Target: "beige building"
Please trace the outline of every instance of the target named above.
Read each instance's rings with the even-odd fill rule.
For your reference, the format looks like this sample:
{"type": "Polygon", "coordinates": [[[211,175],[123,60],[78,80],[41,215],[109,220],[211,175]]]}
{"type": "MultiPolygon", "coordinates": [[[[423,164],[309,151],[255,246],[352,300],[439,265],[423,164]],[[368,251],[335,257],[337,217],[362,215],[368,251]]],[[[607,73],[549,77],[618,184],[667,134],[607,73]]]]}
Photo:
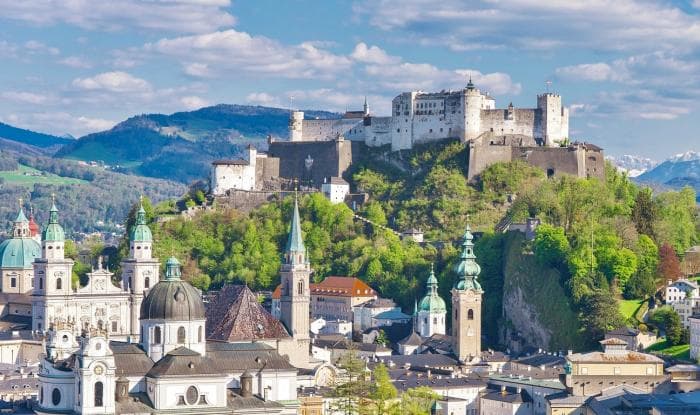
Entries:
{"type": "Polygon", "coordinates": [[[647,392],[651,392],[666,379],[663,366],[663,360],[653,355],[627,350],[627,342],[616,338],[610,338],[600,342],[603,348],[603,352],[578,353],[567,356],[565,383],[568,393],[575,396],[594,396],[610,388],[620,385],[628,385],[647,392]]]}

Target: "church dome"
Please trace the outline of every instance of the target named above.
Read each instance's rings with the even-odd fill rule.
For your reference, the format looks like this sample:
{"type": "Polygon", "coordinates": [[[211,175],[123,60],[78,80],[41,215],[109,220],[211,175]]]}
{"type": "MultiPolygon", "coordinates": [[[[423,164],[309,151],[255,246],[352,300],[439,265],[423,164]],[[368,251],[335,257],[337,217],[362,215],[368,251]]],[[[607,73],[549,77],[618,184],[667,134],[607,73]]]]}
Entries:
{"type": "Polygon", "coordinates": [[[150,229],[146,223],[146,213],[142,204],[137,213],[136,222],[135,226],[131,229],[130,236],[130,242],[152,242],[152,234],[150,229]]]}
{"type": "Polygon", "coordinates": [[[35,259],[40,257],[40,244],[33,239],[27,238],[11,238],[0,243],[0,268],[12,268],[31,269],[35,259]]]}
{"type": "Polygon", "coordinates": [[[429,295],[424,296],[419,305],[419,311],[426,311],[434,313],[439,312],[446,312],[446,306],[445,302],[441,297],[437,295],[433,295],[429,294],[429,295]]]}
{"type": "Polygon", "coordinates": [[[158,319],[179,321],[200,320],[205,320],[205,309],[200,292],[186,281],[181,280],[180,263],[172,256],[166,263],[166,277],[150,289],[141,306],[140,313],[140,319],[144,320],[151,319],[158,319]]]}

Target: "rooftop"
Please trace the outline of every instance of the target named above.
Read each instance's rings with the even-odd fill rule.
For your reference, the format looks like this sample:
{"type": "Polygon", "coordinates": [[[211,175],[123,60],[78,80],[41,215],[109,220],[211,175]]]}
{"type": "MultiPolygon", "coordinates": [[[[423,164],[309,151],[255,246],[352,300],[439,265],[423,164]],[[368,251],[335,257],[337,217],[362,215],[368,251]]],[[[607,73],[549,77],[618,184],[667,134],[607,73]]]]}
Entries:
{"type": "Polygon", "coordinates": [[[249,161],[242,159],[235,159],[231,160],[221,159],[220,160],[216,160],[211,163],[214,165],[238,165],[245,166],[249,165],[249,161]]]}
{"type": "Polygon", "coordinates": [[[622,353],[606,353],[602,352],[578,353],[567,356],[567,359],[575,363],[579,363],[583,362],[590,363],[608,363],[612,362],[625,363],[657,363],[662,364],[663,360],[653,355],[631,351],[626,351],[622,353]]]}

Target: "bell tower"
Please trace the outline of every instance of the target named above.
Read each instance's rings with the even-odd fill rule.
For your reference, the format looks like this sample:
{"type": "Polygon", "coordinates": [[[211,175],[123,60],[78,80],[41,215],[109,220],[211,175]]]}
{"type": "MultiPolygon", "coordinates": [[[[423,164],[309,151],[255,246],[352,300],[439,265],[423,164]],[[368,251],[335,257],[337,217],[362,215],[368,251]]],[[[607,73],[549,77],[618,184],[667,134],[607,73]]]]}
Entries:
{"type": "Polygon", "coordinates": [[[134,339],[138,339],[140,335],[139,315],[142,302],[149,289],[159,281],[159,260],[152,257],[152,244],[153,240],[151,231],[147,224],[146,213],[141,202],[136,215],[136,222],[129,234],[129,256],[121,262],[122,276],[122,289],[130,293],[130,332],[134,339]]]}
{"type": "Polygon", "coordinates": [[[49,221],[42,235],[42,243],[41,258],[37,258],[34,262],[34,288],[32,304],[32,329],[40,331],[47,329],[50,322],[56,319],[65,319],[66,308],[68,299],[73,293],[71,285],[73,260],[65,257],[64,251],[65,239],[65,233],[58,221],[58,210],[54,201],[50,210],[49,221]]]}
{"type": "Polygon", "coordinates": [[[481,269],[476,262],[476,257],[473,251],[473,236],[468,225],[463,238],[462,249],[460,260],[455,269],[457,280],[452,290],[452,350],[461,362],[472,362],[480,358],[481,350],[481,312],[483,291],[477,279],[481,269]]]}
{"type": "Polygon", "coordinates": [[[306,350],[308,350],[310,323],[309,324],[310,290],[309,285],[311,270],[306,249],[302,238],[298,202],[295,196],[294,207],[291,228],[282,264],[280,269],[281,279],[281,320],[293,338],[299,342],[306,343],[306,350]]]}

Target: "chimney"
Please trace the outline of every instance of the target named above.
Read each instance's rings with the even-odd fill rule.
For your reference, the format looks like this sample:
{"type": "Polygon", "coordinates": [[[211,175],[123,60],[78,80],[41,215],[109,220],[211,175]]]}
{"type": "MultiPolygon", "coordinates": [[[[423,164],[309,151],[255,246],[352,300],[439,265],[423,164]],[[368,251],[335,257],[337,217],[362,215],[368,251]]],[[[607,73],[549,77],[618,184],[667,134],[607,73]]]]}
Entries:
{"type": "Polygon", "coordinates": [[[128,399],[129,387],[129,380],[123,377],[121,377],[116,380],[115,397],[118,402],[123,402],[128,399]]]}
{"type": "Polygon", "coordinates": [[[240,377],[240,395],[245,398],[249,398],[252,397],[252,380],[253,376],[250,372],[246,370],[240,377]]]}

